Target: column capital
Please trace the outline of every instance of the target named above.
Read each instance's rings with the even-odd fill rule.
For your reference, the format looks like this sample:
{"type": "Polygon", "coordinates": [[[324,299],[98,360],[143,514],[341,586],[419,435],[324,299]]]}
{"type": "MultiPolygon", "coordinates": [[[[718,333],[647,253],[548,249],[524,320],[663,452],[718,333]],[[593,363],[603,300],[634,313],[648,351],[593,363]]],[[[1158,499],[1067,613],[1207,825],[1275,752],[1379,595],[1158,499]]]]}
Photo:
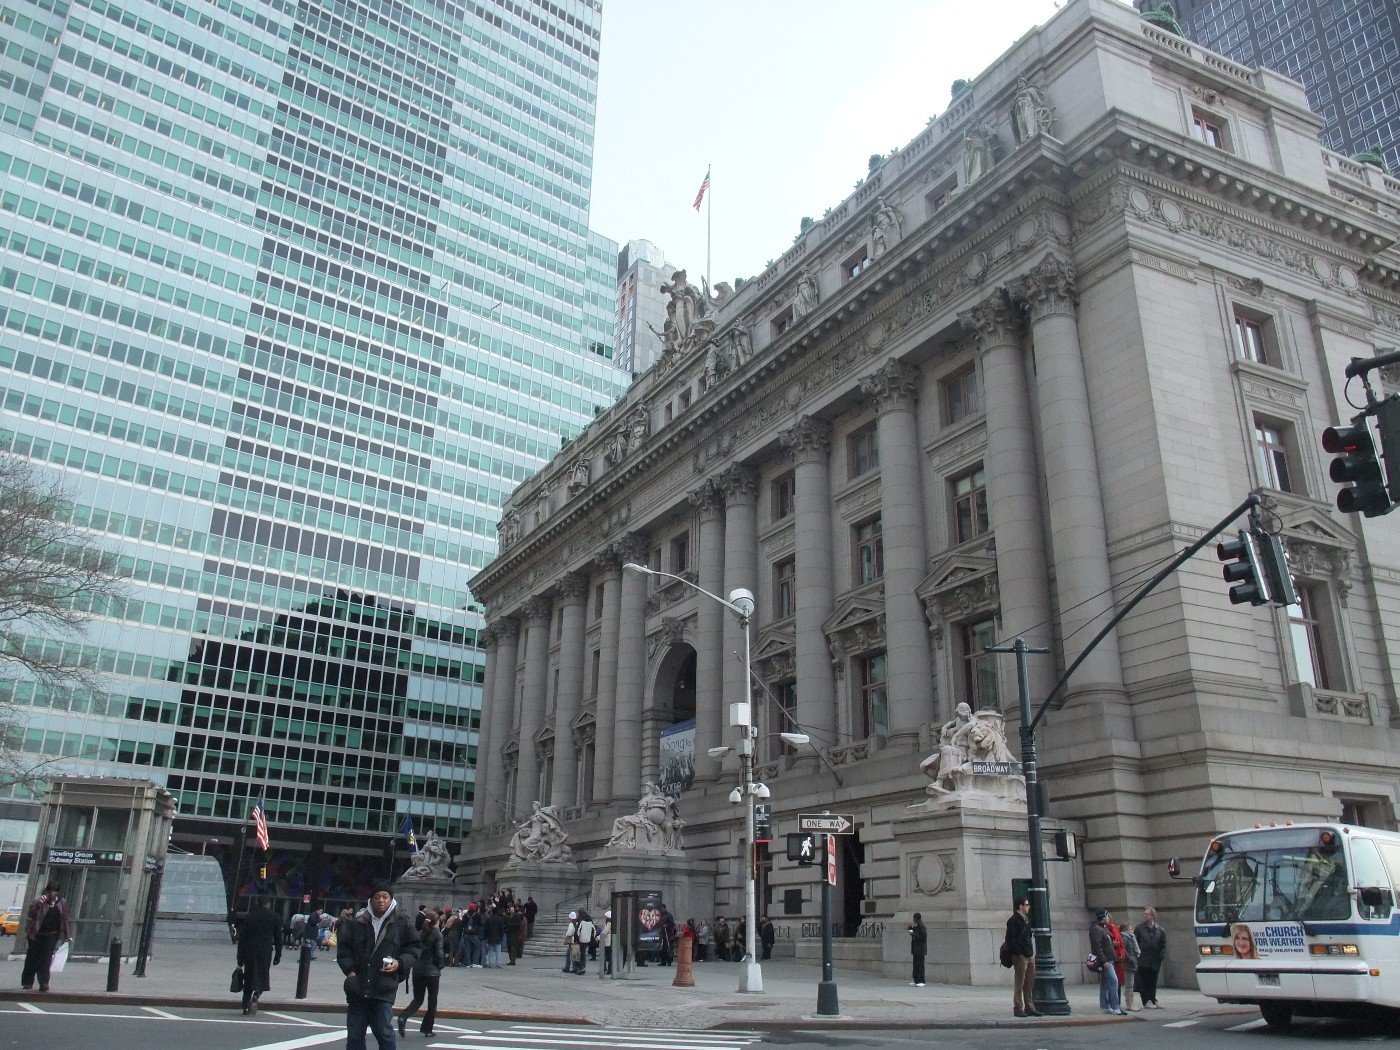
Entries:
{"type": "Polygon", "coordinates": [[[649,546],[649,538],[643,533],[628,533],[613,544],[611,549],[615,552],[620,564],[630,562],[646,565],[649,546]]]}
{"type": "Polygon", "coordinates": [[[1033,323],[1044,317],[1058,315],[1074,315],[1075,272],[1072,266],[1053,255],[1048,255],[1028,273],[1013,281],[1009,287],[1012,298],[1023,305],[1033,323]]]}
{"type": "Polygon", "coordinates": [[[757,496],[758,486],[758,473],[751,468],[736,463],[724,470],[716,479],[718,484],[722,487],[726,503],[730,505],[754,502],[757,496]]]}
{"type": "Polygon", "coordinates": [[[570,572],[564,575],[556,585],[554,589],[556,597],[565,605],[583,603],[586,598],[588,590],[588,582],[586,577],[579,573],[570,572]]]}
{"type": "Polygon", "coordinates": [[[477,632],[477,639],[480,646],[489,653],[493,652],[497,649],[499,641],[494,624],[489,624],[477,632]]]}
{"type": "Polygon", "coordinates": [[[701,522],[711,522],[719,519],[723,513],[724,497],[723,489],[716,479],[707,479],[696,488],[687,493],[687,499],[697,510],[701,522]]]}
{"type": "Polygon", "coordinates": [[[828,421],[812,416],[802,416],[790,429],[778,433],[779,441],[786,454],[796,463],[813,462],[824,462],[829,454],[831,426],[828,421]]]}
{"type": "Polygon", "coordinates": [[[542,596],[533,596],[524,603],[521,611],[527,622],[532,626],[545,623],[549,620],[552,610],[552,604],[550,600],[542,596]]]}
{"type": "Polygon", "coordinates": [[[497,644],[504,641],[512,641],[518,638],[519,632],[519,621],[512,617],[502,617],[489,624],[493,642],[497,644]]]}
{"type": "Polygon", "coordinates": [[[1015,344],[1017,340],[1018,315],[1004,289],[998,289],[995,293],[967,310],[959,312],[958,319],[962,327],[974,337],[978,350],[983,353],[998,347],[1015,344]]]}
{"type": "Polygon", "coordinates": [[[861,392],[874,401],[878,412],[883,413],[894,410],[911,410],[917,399],[917,370],[898,360],[891,360],[875,372],[859,379],[861,392]]]}
{"type": "Polygon", "coordinates": [[[614,546],[610,546],[602,549],[594,555],[594,562],[597,567],[596,574],[601,577],[614,576],[620,572],[623,560],[618,554],[614,546]]]}

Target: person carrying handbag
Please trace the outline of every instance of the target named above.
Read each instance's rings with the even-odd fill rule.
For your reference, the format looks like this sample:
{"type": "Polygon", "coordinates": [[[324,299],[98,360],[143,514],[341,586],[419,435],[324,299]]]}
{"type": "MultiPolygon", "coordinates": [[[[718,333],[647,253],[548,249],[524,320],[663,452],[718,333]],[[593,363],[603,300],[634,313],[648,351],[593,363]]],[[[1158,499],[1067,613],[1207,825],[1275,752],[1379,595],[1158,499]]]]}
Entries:
{"type": "Polygon", "coordinates": [[[1120,1002],[1119,982],[1116,968],[1117,958],[1117,949],[1108,926],[1110,917],[1108,909],[1100,908],[1095,914],[1094,922],[1089,931],[1090,937],[1092,969],[1099,974],[1100,988],[1100,1008],[1106,1014],[1123,1015],[1120,1002]]]}
{"type": "Polygon", "coordinates": [[[23,990],[31,990],[37,977],[41,993],[49,991],[51,965],[56,951],[61,943],[71,940],[72,928],[67,905],[57,882],[50,882],[41,895],[29,907],[25,925],[25,935],[28,943],[21,980],[23,990]]]}
{"type": "Polygon", "coordinates": [[[406,1036],[406,1025],[423,1003],[426,995],[427,1007],[419,1030],[423,1036],[432,1036],[437,1010],[441,970],[445,963],[444,952],[444,935],[440,927],[438,911],[429,909],[425,914],[424,922],[419,932],[420,948],[418,960],[413,967],[411,978],[413,997],[398,1016],[398,1031],[400,1036],[406,1036]]]}
{"type": "Polygon", "coordinates": [[[237,961],[243,972],[242,1014],[256,1014],[261,994],[271,989],[270,980],[271,966],[280,964],[282,953],[281,923],[270,909],[264,896],[255,896],[250,901],[249,910],[238,920],[237,961]]]}

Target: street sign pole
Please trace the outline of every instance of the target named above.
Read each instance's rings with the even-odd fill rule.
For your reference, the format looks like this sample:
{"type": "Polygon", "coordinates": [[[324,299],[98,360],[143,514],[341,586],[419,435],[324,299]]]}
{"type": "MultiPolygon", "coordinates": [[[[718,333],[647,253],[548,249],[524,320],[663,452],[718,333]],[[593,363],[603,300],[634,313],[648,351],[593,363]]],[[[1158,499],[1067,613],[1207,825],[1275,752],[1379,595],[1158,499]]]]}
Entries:
{"type": "Polygon", "coordinates": [[[818,986],[817,1007],[818,1016],[839,1016],[839,1004],[838,991],[834,976],[832,935],[831,896],[833,883],[835,838],[828,834],[823,837],[823,863],[821,867],[822,976],[818,986]]]}

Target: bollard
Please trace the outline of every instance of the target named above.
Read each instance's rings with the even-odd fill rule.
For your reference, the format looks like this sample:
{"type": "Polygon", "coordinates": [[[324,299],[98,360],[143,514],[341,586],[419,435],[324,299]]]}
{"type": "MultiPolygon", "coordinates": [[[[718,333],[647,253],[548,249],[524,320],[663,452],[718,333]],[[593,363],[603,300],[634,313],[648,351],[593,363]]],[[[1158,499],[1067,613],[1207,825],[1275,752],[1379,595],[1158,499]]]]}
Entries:
{"type": "Polygon", "coordinates": [[[694,987],[694,981],[692,971],[692,964],[694,939],[687,935],[679,938],[676,957],[676,973],[672,986],[681,987],[694,987]]]}
{"type": "Polygon", "coordinates": [[[106,991],[110,993],[118,992],[119,988],[120,967],[122,956],[122,940],[115,937],[110,942],[106,991]]]}
{"type": "Polygon", "coordinates": [[[310,942],[303,941],[298,962],[297,980],[295,998],[299,1000],[306,999],[308,995],[310,969],[315,949],[310,942]]]}

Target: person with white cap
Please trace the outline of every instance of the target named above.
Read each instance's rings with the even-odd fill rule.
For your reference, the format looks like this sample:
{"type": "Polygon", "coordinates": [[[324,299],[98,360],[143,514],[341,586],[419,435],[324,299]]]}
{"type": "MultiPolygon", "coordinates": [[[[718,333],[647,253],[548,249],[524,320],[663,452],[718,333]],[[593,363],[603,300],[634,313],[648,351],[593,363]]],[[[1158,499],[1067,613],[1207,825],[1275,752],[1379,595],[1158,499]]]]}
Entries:
{"type": "Polygon", "coordinates": [[[604,974],[612,975],[612,950],[613,938],[612,911],[607,909],[604,913],[604,923],[601,935],[601,941],[604,959],[604,974]]]}
{"type": "Polygon", "coordinates": [[[568,915],[569,924],[566,930],[565,941],[564,964],[562,969],[563,973],[571,973],[574,967],[573,956],[574,947],[577,943],[577,934],[578,916],[576,911],[571,911],[568,915]]]}

